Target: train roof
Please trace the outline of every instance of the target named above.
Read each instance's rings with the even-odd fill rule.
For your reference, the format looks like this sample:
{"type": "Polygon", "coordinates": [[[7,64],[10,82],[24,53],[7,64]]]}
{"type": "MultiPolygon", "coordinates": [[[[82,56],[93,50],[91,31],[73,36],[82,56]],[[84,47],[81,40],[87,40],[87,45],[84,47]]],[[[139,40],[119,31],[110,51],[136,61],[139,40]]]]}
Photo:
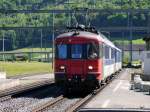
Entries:
{"type": "Polygon", "coordinates": [[[109,46],[110,46],[118,50],[118,51],[122,51],[114,45],[111,41],[106,38],[103,34],[99,33],[94,33],[86,31],[80,31],[74,32],[76,31],[70,31],[72,32],[67,32],[59,35],[57,38],[72,37],[73,36],[78,37],[82,37],[90,39],[95,39],[99,41],[103,42],[109,46]]]}

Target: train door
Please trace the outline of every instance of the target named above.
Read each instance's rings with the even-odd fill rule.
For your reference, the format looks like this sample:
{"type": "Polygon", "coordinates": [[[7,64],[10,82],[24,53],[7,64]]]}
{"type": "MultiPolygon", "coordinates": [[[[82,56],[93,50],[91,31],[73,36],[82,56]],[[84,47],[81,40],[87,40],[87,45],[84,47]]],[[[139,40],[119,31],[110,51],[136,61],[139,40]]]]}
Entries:
{"type": "Polygon", "coordinates": [[[103,42],[102,47],[102,80],[104,80],[104,72],[105,60],[105,44],[103,42]]]}
{"type": "Polygon", "coordinates": [[[70,73],[70,76],[73,77],[80,77],[80,78],[84,77],[85,73],[85,69],[86,63],[84,58],[85,56],[84,51],[85,53],[85,45],[83,44],[71,44],[70,47],[70,58],[69,65],[70,71],[69,69],[70,73]]]}
{"type": "Polygon", "coordinates": [[[117,50],[115,48],[115,73],[117,70],[117,50]]]}
{"type": "Polygon", "coordinates": [[[106,72],[105,65],[106,67],[105,61],[106,63],[106,51],[105,50],[106,44],[103,44],[103,74],[102,78],[103,76],[102,80],[105,80],[106,76],[106,72]]]}
{"type": "Polygon", "coordinates": [[[115,56],[115,48],[112,47],[111,50],[111,55],[112,67],[111,66],[112,70],[112,74],[115,73],[116,69],[115,56]]]}

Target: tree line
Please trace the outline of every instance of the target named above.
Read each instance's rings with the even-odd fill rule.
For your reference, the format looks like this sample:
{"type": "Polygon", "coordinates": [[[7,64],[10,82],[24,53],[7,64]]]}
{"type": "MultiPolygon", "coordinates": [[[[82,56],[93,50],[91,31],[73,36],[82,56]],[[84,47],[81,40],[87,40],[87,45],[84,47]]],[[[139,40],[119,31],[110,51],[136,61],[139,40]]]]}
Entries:
{"type": "MultiPolygon", "coordinates": [[[[150,7],[150,1],[148,0],[94,0],[85,0],[74,0],[70,0],[70,4],[67,4],[68,0],[49,0],[51,1],[43,0],[2,0],[4,1],[0,1],[0,9],[16,9],[30,9],[34,10],[38,9],[42,10],[43,9],[71,9],[83,7],[93,8],[106,9],[130,9],[128,8],[137,9],[145,9],[150,7]]],[[[101,26],[105,27],[110,26],[127,26],[128,22],[128,15],[123,13],[115,14],[113,14],[104,12],[102,13],[96,13],[90,14],[89,13],[88,18],[85,18],[86,15],[82,14],[55,14],[55,19],[54,23],[55,25],[55,29],[59,28],[61,26],[65,26],[70,25],[68,24],[75,25],[78,21],[78,24],[87,24],[87,23],[97,27],[97,28],[101,26]],[[87,19],[87,21],[84,20],[87,19]]],[[[51,14],[39,14],[33,13],[35,14],[0,14],[0,27],[39,27],[44,26],[51,27],[47,30],[43,30],[42,36],[43,36],[42,41],[46,41],[48,43],[51,41],[52,37],[52,33],[53,15],[51,14]]],[[[7,51],[8,50],[16,49],[26,47],[36,43],[39,45],[41,41],[41,29],[35,30],[26,29],[24,30],[1,30],[0,33],[0,50],[2,50],[2,39],[5,38],[5,43],[7,51]]],[[[145,26],[147,25],[148,15],[144,13],[137,13],[132,16],[133,23],[132,21],[132,26],[145,26]]],[[[57,35],[58,32],[54,33],[57,35]]]]}

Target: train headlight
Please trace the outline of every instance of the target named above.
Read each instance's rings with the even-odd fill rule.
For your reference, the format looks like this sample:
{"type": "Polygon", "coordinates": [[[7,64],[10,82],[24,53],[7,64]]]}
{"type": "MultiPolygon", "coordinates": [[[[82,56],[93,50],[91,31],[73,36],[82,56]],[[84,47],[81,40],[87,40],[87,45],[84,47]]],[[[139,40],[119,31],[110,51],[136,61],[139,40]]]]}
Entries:
{"type": "Polygon", "coordinates": [[[60,66],[60,69],[63,70],[65,69],[65,66],[60,66]]]}
{"type": "Polygon", "coordinates": [[[89,71],[90,70],[93,70],[93,67],[92,66],[88,66],[89,71]]]}

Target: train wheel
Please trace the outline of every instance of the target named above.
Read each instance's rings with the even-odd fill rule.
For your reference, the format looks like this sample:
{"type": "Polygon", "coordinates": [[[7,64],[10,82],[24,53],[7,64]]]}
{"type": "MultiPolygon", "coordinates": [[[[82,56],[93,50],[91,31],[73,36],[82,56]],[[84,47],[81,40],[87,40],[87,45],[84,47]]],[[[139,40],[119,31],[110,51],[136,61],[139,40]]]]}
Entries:
{"type": "Polygon", "coordinates": [[[100,83],[97,79],[96,84],[96,88],[100,88],[101,86],[101,81],[100,83]]]}

